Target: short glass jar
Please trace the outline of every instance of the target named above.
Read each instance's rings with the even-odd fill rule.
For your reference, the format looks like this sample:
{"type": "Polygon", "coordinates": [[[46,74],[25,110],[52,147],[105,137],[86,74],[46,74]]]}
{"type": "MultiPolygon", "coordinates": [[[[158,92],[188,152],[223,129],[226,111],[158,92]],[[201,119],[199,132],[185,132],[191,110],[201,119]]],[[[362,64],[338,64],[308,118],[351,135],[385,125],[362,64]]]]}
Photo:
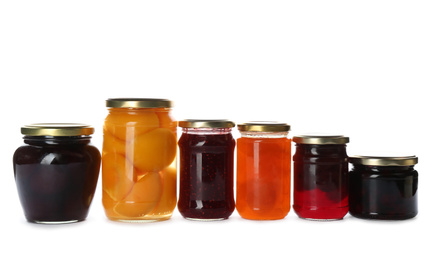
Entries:
{"type": "Polygon", "coordinates": [[[240,216],[246,219],[257,220],[274,220],[284,218],[290,210],[291,163],[291,139],[288,137],[289,125],[285,123],[267,122],[250,122],[237,125],[242,137],[237,140],[237,172],[236,207],[240,216]]]}
{"type": "Polygon", "coordinates": [[[109,112],[104,123],[104,134],[102,158],[102,172],[103,204],[106,215],[110,220],[129,222],[147,222],[165,220],[170,218],[176,205],[176,164],[177,122],[172,118],[171,113],[172,102],[164,99],[125,98],[127,99],[109,99],[105,102],[109,112]]]}
{"type": "Polygon", "coordinates": [[[178,210],[184,218],[192,220],[220,220],[227,219],[233,212],[235,208],[234,193],[234,177],[233,173],[234,163],[234,155],[235,141],[232,135],[231,131],[235,124],[227,120],[187,120],[179,122],[179,126],[182,127],[182,134],[179,141],[180,157],[180,189],[178,205],[178,210]]]}
{"type": "Polygon", "coordinates": [[[338,220],[343,218],[348,212],[348,159],[346,151],[346,145],[349,141],[349,138],[341,135],[304,135],[300,136],[294,136],[293,140],[296,144],[296,151],[293,157],[294,165],[294,202],[293,206],[294,210],[299,217],[307,219],[320,220],[338,220]]]}
{"type": "Polygon", "coordinates": [[[94,128],[87,125],[77,124],[35,124],[22,127],[21,132],[24,136],[24,144],[15,151],[13,158],[14,173],[19,196],[26,219],[30,222],[52,224],[71,223],[81,221],[87,217],[96,187],[100,168],[101,155],[97,148],[90,144],[90,135],[94,133],[94,128]]]}
{"type": "Polygon", "coordinates": [[[349,160],[353,167],[349,174],[349,211],[351,215],[358,218],[367,219],[402,220],[412,218],[416,216],[418,212],[417,198],[418,182],[418,172],[414,169],[414,165],[418,163],[418,158],[414,156],[389,157],[385,156],[352,156],[349,160]]]}

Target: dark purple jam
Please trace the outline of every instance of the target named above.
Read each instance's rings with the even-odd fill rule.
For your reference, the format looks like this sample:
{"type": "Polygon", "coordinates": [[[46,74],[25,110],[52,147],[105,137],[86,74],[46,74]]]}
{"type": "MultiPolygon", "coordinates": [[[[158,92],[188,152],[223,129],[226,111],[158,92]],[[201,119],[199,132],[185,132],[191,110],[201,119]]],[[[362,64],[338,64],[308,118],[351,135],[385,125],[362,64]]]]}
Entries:
{"type": "Polygon", "coordinates": [[[205,220],[218,219],[227,219],[233,212],[235,208],[234,194],[233,189],[234,181],[233,170],[235,141],[230,133],[220,134],[196,134],[184,132],[179,140],[180,156],[180,191],[178,204],[178,208],[182,216],[189,219],[201,219],[205,220]]]}
{"type": "Polygon", "coordinates": [[[24,137],[25,145],[18,148],[13,157],[14,173],[19,196],[26,218],[29,222],[44,223],[64,223],[80,221],[84,220],[87,216],[97,183],[101,157],[98,149],[90,144],[90,137],[75,136],[67,137],[28,136],[24,137]]]}
{"type": "Polygon", "coordinates": [[[402,220],[412,218],[416,216],[418,212],[417,203],[418,177],[418,172],[414,170],[414,166],[372,166],[355,164],[353,169],[349,174],[349,211],[351,215],[358,218],[369,219],[402,220]]]}

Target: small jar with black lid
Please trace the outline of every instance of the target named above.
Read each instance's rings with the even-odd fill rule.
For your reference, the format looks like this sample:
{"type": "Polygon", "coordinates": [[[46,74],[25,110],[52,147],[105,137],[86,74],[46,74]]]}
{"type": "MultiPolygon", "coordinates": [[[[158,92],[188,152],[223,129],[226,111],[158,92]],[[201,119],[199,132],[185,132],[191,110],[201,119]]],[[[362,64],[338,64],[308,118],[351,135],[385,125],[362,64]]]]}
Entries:
{"type": "Polygon", "coordinates": [[[352,156],[349,160],[353,167],[349,174],[349,211],[351,215],[358,218],[367,219],[402,220],[412,218],[416,216],[418,212],[417,203],[418,177],[418,172],[414,169],[414,165],[418,163],[418,158],[414,156],[389,157],[385,156],[352,156]]]}
{"type": "Polygon", "coordinates": [[[13,157],[14,174],[19,196],[26,219],[30,222],[52,224],[70,223],[84,220],[87,216],[94,195],[99,173],[101,157],[99,150],[89,143],[95,129],[87,125],[77,124],[34,124],[22,127],[21,132],[24,136],[24,145],[16,150],[13,157]]]}

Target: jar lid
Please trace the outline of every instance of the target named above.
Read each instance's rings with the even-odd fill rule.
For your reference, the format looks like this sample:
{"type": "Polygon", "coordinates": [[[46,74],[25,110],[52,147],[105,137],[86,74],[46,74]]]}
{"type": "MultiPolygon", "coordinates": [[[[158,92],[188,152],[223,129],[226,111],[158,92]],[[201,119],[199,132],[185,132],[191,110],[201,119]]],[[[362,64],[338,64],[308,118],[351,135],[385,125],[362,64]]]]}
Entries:
{"type": "Polygon", "coordinates": [[[231,128],[235,126],[235,123],[231,121],[227,120],[207,120],[191,119],[187,119],[189,120],[179,121],[179,126],[185,128],[231,128]]]}
{"type": "Polygon", "coordinates": [[[252,121],[254,122],[250,122],[242,123],[237,125],[239,131],[258,132],[285,132],[290,131],[290,125],[286,124],[287,123],[282,123],[270,121],[252,121]]]}
{"type": "Polygon", "coordinates": [[[350,156],[349,158],[349,162],[353,164],[361,165],[378,166],[410,166],[414,165],[418,163],[418,157],[414,156],[350,156]]]}
{"type": "Polygon", "coordinates": [[[28,136],[73,136],[90,135],[94,133],[94,128],[88,125],[83,124],[69,123],[40,123],[38,124],[34,124],[26,125],[21,128],[21,134],[28,136]]]}
{"type": "Polygon", "coordinates": [[[173,106],[173,102],[169,100],[165,99],[142,98],[115,98],[113,99],[107,99],[106,102],[106,107],[119,108],[170,108],[173,106]]]}
{"type": "Polygon", "coordinates": [[[348,137],[341,135],[298,135],[300,136],[295,136],[294,135],[293,140],[295,143],[304,144],[324,145],[329,144],[344,144],[349,143],[349,137],[348,137]]]}

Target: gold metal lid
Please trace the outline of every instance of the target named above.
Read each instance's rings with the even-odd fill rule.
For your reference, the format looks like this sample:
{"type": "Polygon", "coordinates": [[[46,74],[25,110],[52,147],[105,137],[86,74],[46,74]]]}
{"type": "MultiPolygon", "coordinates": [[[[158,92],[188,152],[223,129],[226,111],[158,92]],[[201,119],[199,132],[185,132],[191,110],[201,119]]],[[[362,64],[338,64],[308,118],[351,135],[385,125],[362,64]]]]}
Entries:
{"type": "Polygon", "coordinates": [[[414,156],[350,156],[349,158],[349,162],[353,164],[363,165],[376,166],[410,166],[414,165],[418,163],[418,157],[414,156]]]}
{"type": "Polygon", "coordinates": [[[341,135],[301,135],[297,136],[293,136],[293,140],[295,143],[304,144],[327,145],[325,144],[344,144],[349,143],[349,137],[348,137],[341,135]]]}
{"type": "Polygon", "coordinates": [[[237,125],[239,131],[258,132],[285,132],[290,131],[290,125],[286,124],[287,123],[282,123],[270,121],[252,121],[254,122],[250,122],[242,123],[237,125]]]}
{"type": "Polygon", "coordinates": [[[88,125],[83,124],[69,123],[41,123],[37,124],[26,125],[21,128],[21,134],[28,136],[73,136],[90,135],[94,133],[94,128],[88,125]]]}
{"type": "Polygon", "coordinates": [[[106,100],[106,107],[117,108],[170,108],[173,106],[173,102],[169,100],[165,99],[142,98],[113,98],[115,99],[110,99],[106,100]]]}
{"type": "Polygon", "coordinates": [[[235,123],[231,121],[227,120],[207,120],[193,119],[189,119],[187,120],[179,121],[179,126],[185,128],[231,128],[235,126],[235,123]]]}

